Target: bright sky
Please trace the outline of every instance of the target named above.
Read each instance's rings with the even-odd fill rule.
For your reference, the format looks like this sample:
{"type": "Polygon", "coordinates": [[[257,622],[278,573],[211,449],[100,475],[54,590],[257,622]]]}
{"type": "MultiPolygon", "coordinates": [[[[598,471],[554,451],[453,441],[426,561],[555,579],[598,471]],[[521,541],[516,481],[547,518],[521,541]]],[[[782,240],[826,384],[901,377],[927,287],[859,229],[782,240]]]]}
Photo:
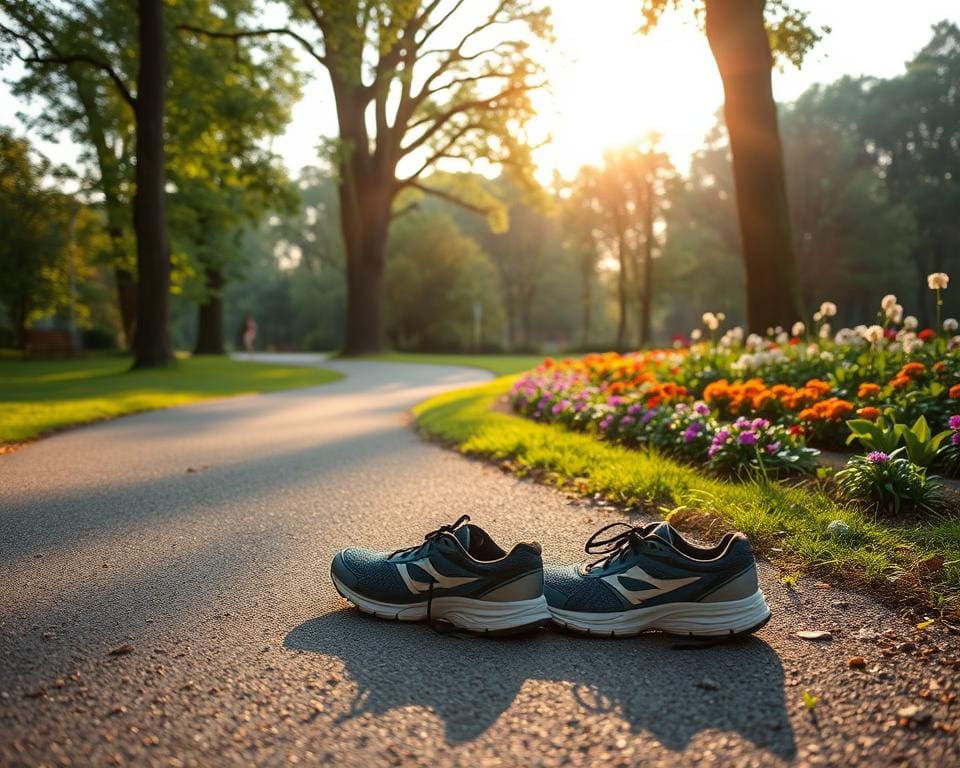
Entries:
{"type": "MultiPolygon", "coordinates": [[[[530,128],[533,135],[552,135],[553,143],[539,151],[536,157],[545,181],[554,167],[570,177],[582,163],[599,161],[605,148],[626,144],[653,130],[663,134],[663,146],[684,171],[691,152],[700,146],[722,101],[722,87],[703,32],[697,29],[690,13],[667,14],[660,28],[646,38],[634,33],[640,22],[640,0],[553,0],[553,20],[558,44],[542,61],[552,87],[538,102],[539,116],[530,128]]],[[[945,18],[960,22],[960,4],[955,0],[913,0],[906,12],[900,0],[796,0],[810,11],[810,22],[833,28],[800,69],[774,73],[774,90],[778,101],[793,100],[813,82],[829,82],[845,74],[896,75],[907,60],[929,40],[931,24],[945,18]]],[[[316,161],[319,136],[334,134],[336,126],[332,97],[326,77],[317,67],[286,133],[273,144],[293,172],[316,161]]],[[[57,162],[72,162],[77,152],[66,136],[58,146],[39,142],[41,150],[57,162]]],[[[15,124],[14,112],[23,107],[0,85],[0,123],[15,124]]]]}

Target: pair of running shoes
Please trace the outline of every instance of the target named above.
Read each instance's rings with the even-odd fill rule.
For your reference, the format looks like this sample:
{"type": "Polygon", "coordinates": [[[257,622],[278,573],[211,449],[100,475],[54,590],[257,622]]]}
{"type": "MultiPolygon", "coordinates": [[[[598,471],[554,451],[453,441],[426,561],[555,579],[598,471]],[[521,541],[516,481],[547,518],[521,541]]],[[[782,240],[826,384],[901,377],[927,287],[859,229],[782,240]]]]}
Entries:
{"type": "Polygon", "coordinates": [[[748,540],[742,533],[726,533],[717,545],[706,549],[689,543],[665,521],[637,527],[618,522],[599,529],[584,547],[594,560],[567,566],[543,565],[541,545],[534,542],[519,542],[508,553],[465,515],[427,534],[422,544],[388,553],[353,547],[339,551],[332,561],[331,578],[338,592],[364,612],[383,618],[408,621],[427,620],[434,626],[492,634],[513,634],[551,623],[591,635],[628,637],[650,629],[678,635],[715,639],[753,633],[767,622],[771,613],[758,586],[756,562],[748,540]]]}

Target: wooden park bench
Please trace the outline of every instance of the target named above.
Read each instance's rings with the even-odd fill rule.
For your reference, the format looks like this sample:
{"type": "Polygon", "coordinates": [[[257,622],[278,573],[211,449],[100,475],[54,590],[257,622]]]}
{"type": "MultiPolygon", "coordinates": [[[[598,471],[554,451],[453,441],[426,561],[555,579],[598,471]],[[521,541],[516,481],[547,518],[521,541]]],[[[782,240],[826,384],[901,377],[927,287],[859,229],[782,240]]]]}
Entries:
{"type": "Polygon", "coordinates": [[[28,330],[26,350],[28,356],[32,357],[45,356],[70,356],[77,352],[69,332],[61,330],[28,330]]]}

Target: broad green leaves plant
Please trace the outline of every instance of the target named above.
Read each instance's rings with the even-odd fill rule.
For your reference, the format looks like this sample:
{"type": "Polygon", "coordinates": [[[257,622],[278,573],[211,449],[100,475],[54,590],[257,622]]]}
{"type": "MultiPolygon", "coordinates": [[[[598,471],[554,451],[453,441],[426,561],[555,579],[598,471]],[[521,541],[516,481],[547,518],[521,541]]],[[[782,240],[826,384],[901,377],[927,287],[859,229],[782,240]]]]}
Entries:
{"type": "Polygon", "coordinates": [[[905,425],[896,425],[903,439],[908,457],[914,464],[926,468],[932,465],[937,456],[940,447],[944,440],[951,435],[951,430],[945,430],[933,435],[924,416],[920,416],[909,430],[905,425]]]}
{"type": "Polygon", "coordinates": [[[904,425],[893,424],[882,417],[873,422],[865,419],[856,419],[845,421],[851,432],[846,441],[849,446],[854,440],[859,440],[862,446],[867,450],[891,453],[896,450],[901,440],[901,430],[897,428],[904,425]]]}

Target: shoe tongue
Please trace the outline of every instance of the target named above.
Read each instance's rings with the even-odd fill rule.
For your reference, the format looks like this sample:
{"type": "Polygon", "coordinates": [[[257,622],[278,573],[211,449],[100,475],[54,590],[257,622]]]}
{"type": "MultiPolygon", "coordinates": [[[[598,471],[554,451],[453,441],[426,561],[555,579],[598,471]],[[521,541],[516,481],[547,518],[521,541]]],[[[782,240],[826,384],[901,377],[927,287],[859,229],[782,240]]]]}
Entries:
{"type": "Polygon", "coordinates": [[[672,529],[668,522],[665,521],[658,524],[648,535],[657,536],[667,543],[673,545],[674,541],[672,529]]]}
{"type": "Polygon", "coordinates": [[[453,535],[460,542],[464,549],[468,552],[470,551],[471,536],[471,525],[463,525],[455,531],[453,535]]]}

